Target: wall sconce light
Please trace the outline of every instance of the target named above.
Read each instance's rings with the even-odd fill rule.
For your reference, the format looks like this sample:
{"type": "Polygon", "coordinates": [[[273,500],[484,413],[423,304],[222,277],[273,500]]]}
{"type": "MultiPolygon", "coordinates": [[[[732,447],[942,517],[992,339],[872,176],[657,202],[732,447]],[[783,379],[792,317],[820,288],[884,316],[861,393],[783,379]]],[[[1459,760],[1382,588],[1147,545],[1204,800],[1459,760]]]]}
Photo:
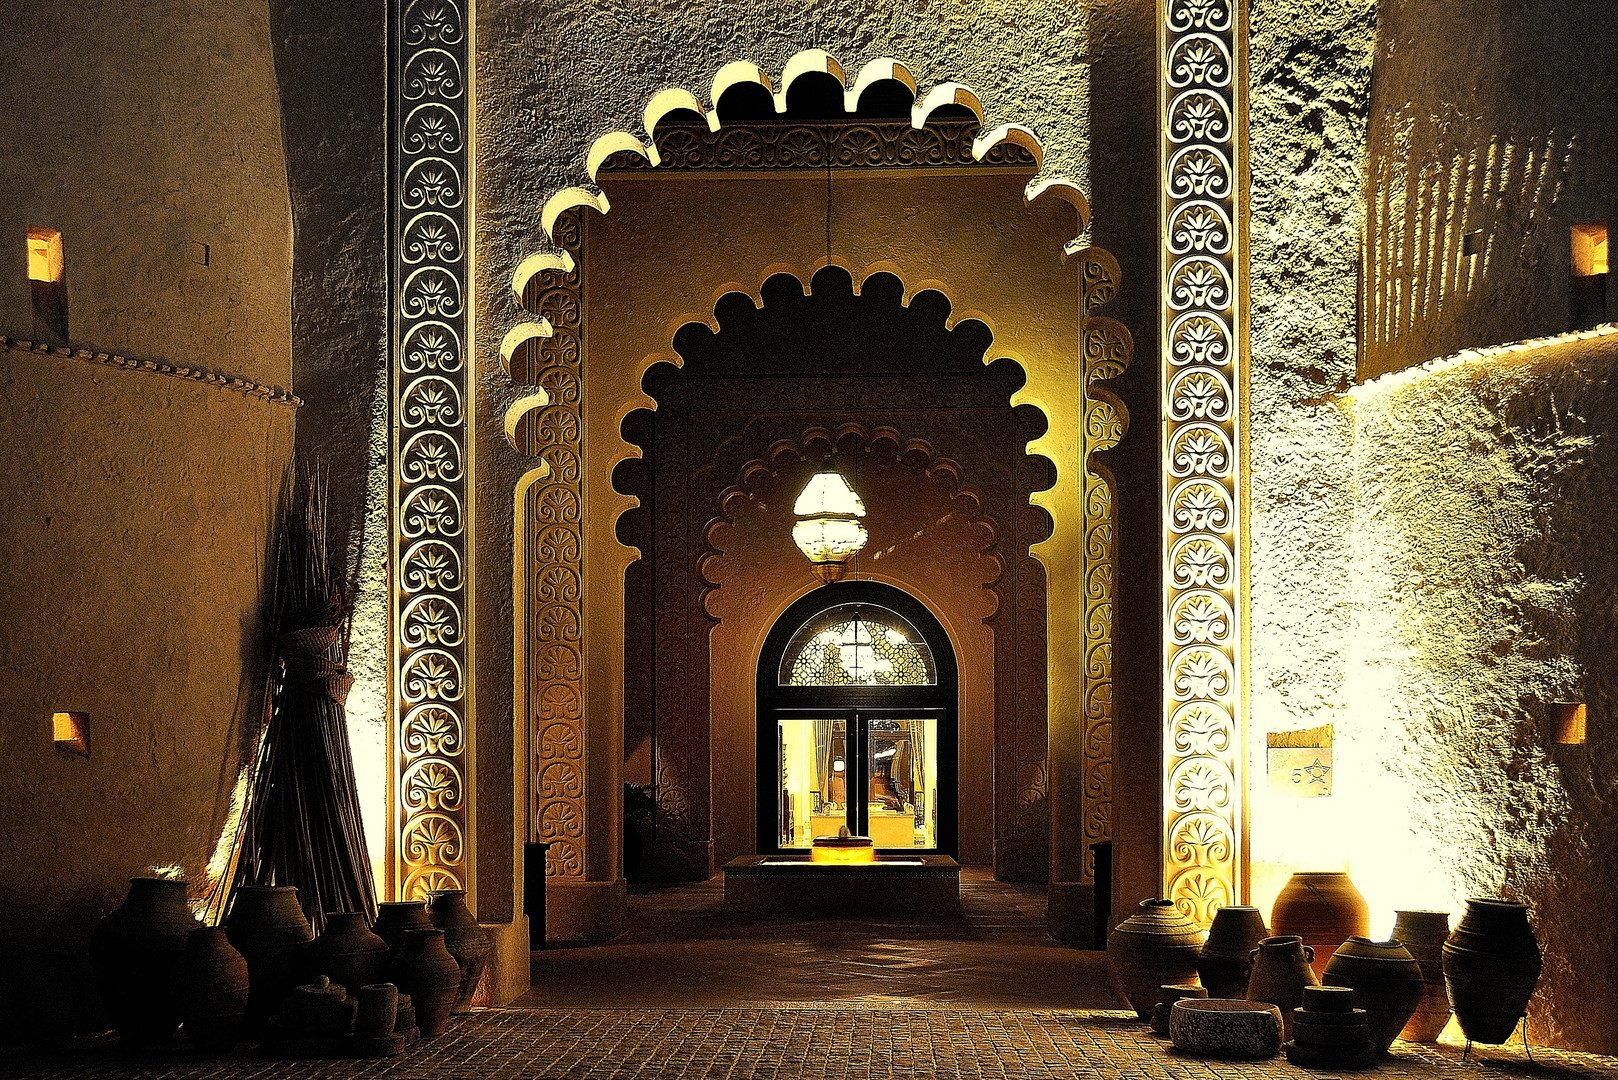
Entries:
{"type": "Polygon", "coordinates": [[[824,584],[842,580],[846,572],[847,561],[864,548],[869,535],[859,519],[865,515],[865,505],[829,459],[810,480],[794,503],[794,515],[798,518],[793,528],[793,541],[810,561],[814,573],[824,584]]]}
{"type": "Polygon", "coordinates": [[[1586,743],[1587,708],[1584,702],[1558,702],[1553,704],[1554,720],[1554,731],[1553,736],[1556,743],[1566,745],[1577,745],[1586,743]]]}

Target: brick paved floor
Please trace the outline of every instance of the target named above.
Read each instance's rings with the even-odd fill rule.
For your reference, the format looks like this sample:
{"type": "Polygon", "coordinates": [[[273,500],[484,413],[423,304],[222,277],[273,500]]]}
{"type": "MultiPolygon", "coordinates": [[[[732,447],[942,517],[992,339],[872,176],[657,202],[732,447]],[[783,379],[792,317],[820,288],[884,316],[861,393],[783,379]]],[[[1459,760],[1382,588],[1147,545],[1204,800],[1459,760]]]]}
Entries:
{"type": "MultiPolygon", "coordinates": [[[[680,1078],[684,1080],[840,1080],[844,1078],[1094,1078],[1102,1080],[1310,1080],[1338,1075],[1297,1069],[1280,1059],[1254,1063],[1217,1062],[1179,1056],[1132,1017],[1116,1011],[1043,1011],[914,1006],[898,1009],[873,1004],[869,1007],[795,1007],[723,1009],[510,1009],[482,1011],[455,1021],[445,1035],[396,1058],[366,1061],[273,1061],[248,1055],[204,1056],[183,1050],[124,1055],[110,1038],[83,1041],[56,1052],[14,1049],[0,1051],[0,1075],[26,1080],[252,1080],[354,1077],[402,1080],[680,1078]]],[[[1461,1064],[1459,1047],[1397,1044],[1394,1056],[1365,1076],[1377,1080],[1492,1080],[1509,1077],[1573,1080],[1618,1078],[1618,1059],[1536,1049],[1530,1066],[1520,1046],[1476,1048],[1473,1062],[1461,1064]]]]}

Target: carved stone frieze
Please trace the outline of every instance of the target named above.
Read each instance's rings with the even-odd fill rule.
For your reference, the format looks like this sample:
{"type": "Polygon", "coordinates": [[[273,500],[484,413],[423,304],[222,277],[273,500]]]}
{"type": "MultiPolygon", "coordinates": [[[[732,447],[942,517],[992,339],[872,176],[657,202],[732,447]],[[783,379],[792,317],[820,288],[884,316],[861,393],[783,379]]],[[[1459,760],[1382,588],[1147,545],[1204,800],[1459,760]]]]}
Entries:
{"type": "Polygon", "coordinates": [[[464,10],[458,0],[400,0],[394,5],[393,156],[395,234],[392,239],[394,340],[390,450],[394,532],[391,541],[394,681],[394,836],[392,877],[399,896],[416,899],[435,889],[472,887],[470,829],[472,786],[468,629],[470,617],[468,497],[471,483],[465,467],[470,417],[466,363],[468,271],[467,212],[461,198],[470,164],[467,147],[469,42],[464,10]]]}
{"type": "MultiPolygon", "coordinates": [[[[658,168],[677,170],[815,168],[833,168],[1003,165],[1036,168],[1034,153],[1016,143],[1002,140],[989,148],[980,162],[973,155],[973,147],[982,127],[974,120],[933,121],[918,129],[906,121],[839,121],[825,123],[766,123],[738,126],[726,125],[715,131],[700,123],[667,123],[659,125],[654,140],[661,159],[658,168]]],[[[653,167],[644,157],[633,152],[621,151],[605,159],[604,170],[645,170],[653,167]]]]}
{"type": "Polygon", "coordinates": [[[1241,541],[1239,401],[1241,379],[1239,209],[1241,73],[1236,70],[1241,15],[1230,0],[1162,0],[1160,11],[1162,214],[1162,401],[1164,615],[1164,892],[1192,919],[1206,925],[1220,906],[1240,902],[1241,834],[1241,541]]]}

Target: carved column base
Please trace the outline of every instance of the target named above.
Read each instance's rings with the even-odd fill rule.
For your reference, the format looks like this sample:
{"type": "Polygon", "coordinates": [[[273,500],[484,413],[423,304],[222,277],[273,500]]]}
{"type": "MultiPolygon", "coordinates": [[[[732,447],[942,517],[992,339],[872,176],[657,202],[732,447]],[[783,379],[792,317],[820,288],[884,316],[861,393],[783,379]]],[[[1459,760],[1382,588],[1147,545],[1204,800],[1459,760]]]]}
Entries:
{"type": "Polygon", "coordinates": [[[1094,935],[1095,899],[1093,883],[1053,882],[1048,886],[1048,932],[1054,939],[1087,948],[1092,947],[1094,935]]]}
{"type": "Polygon", "coordinates": [[[546,938],[548,943],[569,944],[584,944],[605,941],[622,932],[628,925],[626,882],[622,878],[609,882],[559,881],[552,877],[547,883],[546,906],[546,938]]]}
{"type": "Polygon", "coordinates": [[[1049,842],[1043,837],[1026,837],[1017,839],[996,838],[994,852],[994,873],[996,880],[1036,884],[1045,884],[1049,878],[1049,842]]]}
{"type": "Polygon", "coordinates": [[[528,991],[530,982],[529,919],[520,914],[513,923],[482,924],[482,928],[488,936],[493,946],[487,967],[473,1003],[478,1006],[499,1007],[506,1005],[528,991]]]}

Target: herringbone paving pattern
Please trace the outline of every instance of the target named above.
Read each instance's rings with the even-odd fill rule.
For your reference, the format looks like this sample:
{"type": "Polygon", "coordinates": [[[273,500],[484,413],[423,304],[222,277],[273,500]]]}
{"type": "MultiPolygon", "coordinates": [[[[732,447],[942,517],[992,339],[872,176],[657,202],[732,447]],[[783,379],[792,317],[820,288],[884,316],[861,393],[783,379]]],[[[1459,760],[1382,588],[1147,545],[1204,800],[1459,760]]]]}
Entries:
{"type": "MultiPolygon", "coordinates": [[[[1336,1075],[1296,1069],[1280,1058],[1265,1062],[1219,1062],[1179,1056],[1131,1016],[1115,1011],[1049,1011],[913,1007],[872,1002],[865,1006],[709,1009],[491,1009],[454,1022],[445,1035],[396,1058],[361,1061],[275,1061],[246,1054],[206,1057],[184,1050],[124,1055],[111,1039],[89,1040],[55,1052],[16,1049],[0,1052],[0,1075],[39,1080],[320,1080],[345,1076],[394,1080],[561,1080],[676,1079],[717,1080],[958,1078],[962,1080],[1091,1077],[1101,1080],[1308,1080],[1336,1075]]],[[[1536,1049],[1530,1066],[1520,1046],[1479,1048],[1470,1063],[1461,1064],[1459,1047],[1398,1044],[1392,1057],[1366,1076],[1375,1080],[1496,1080],[1505,1076],[1563,1080],[1618,1078],[1618,1059],[1536,1049]]]]}

